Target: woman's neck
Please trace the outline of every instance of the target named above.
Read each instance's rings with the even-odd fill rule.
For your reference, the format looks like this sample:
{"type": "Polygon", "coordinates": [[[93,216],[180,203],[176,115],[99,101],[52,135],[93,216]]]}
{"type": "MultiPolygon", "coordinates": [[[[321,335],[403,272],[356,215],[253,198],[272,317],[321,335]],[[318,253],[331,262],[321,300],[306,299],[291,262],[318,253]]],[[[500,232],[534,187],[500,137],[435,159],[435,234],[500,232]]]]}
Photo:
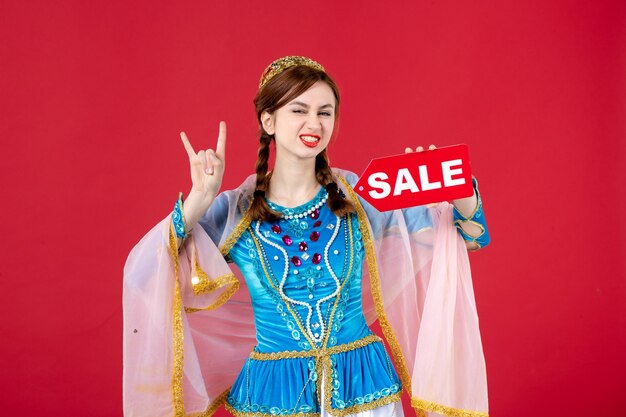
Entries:
{"type": "Polygon", "coordinates": [[[305,203],[315,196],[320,186],[315,174],[315,159],[308,161],[285,161],[277,159],[271,175],[269,189],[266,195],[269,200],[284,207],[295,207],[305,203]]]}

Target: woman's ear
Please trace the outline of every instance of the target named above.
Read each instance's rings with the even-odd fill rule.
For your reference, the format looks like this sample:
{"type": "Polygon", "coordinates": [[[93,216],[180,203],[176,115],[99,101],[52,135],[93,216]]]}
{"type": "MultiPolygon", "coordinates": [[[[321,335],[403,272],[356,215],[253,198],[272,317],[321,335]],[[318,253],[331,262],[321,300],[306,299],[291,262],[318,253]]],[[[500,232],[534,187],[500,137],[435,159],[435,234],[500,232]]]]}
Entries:
{"type": "Polygon", "coordinates": [[[262,126],[265,131],[268,135],[273,135],[275,131],[274,128],[274,115],[273,115],[266,111],[264,111],[261,115],[261,120],[262,126]]]}

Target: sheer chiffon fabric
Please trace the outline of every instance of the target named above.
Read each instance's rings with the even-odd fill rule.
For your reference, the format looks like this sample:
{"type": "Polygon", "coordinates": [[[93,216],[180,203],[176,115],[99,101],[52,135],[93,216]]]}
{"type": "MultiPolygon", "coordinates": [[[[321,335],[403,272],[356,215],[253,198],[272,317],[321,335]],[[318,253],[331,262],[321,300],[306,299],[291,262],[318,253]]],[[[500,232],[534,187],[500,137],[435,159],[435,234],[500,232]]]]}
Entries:
{"type": "MultiPolygon", "coordinates": [[[[256,342],[251,302],[245,282],[236,266],[227,263],[224,257],[249,220],[245,214],[254,190],[255,178],[252,174],[238,189],[221,192],[178,254],[171,236],[170,215],[164,219],[142,238],[131,252],[124,269],[124,374],[123,378],[124,410],[126,416],[209,416],[221,405],[256,342]]],[[[366,251],[363,281],[363,307],[368,324],[379,319],[397,371],[416,411],[422,415],[426,412],[452,416],[487,416],[487,395],[486,374],[467,252],[463,241],[453,224],[451,204],[445,203],[429,208],[423,206],[381,213],[357,196],[352,189],[358,178],[348,171],[333,169],[338,186],[356,206],[366,251]]],[[[359,413],[359,417],[388,417],[390,408],[379,407],[376,411],[359,413]]],[[[402,416],[399,403],[395,415],[402,416]]],[[[335,410],[322,410],[324,415],[335,410]]]]}

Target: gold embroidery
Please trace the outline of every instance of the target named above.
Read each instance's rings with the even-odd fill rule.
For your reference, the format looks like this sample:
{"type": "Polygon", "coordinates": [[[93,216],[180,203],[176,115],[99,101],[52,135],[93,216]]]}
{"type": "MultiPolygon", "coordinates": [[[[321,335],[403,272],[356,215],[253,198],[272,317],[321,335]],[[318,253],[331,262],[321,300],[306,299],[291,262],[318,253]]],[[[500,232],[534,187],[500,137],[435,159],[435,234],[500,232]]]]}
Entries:
{"type": "Polygon", "coordinates": [[[170,249],[173,258],[175,275],[175,291],[173,303],[173,360],[172,383],[172,393],[174,412],[175,417],[184,417],[183,383],[184,349],[184,332],[182,318],[182,300],[178,276],[179,267],[177,243],[173,231],[173,226],[170,224],[169,233],[169,241],[170,249]]]}
{"type": "MultiPolygon", "coordinates": [[[[331,397],[329,394],[333,387],[327,383],[331,380],[330,372],[330,368],[326,368],[329,369],[326,373],[327,380],[325,382],[325,407],[333,416],[342,417],[349,414],[353,414],[369,410],[401,400],[401,396],[400,392],[395,393],[378,399],[369,403],[359,404],[349,407],[343,409],[331,408],[331,397]]],[[[266,417],[274,416],[274,414],[257,412],[243,412],[235,409],[227,402],[224,403],[225,409],[237,417],[257,417],[261,416],[266,417]]],[[[313,412],[300,412],[292,414],[288,414],[289,417],[319,417],[321,413],[313,412]]],[[[323,366],[316,366],[316,370],[320,376],[323,366]]],[[[319,405],[321,402],[321,390],[317,389],[319,405]]],[[[330,367],[330,359],[326,365],[330,367]]],[[[189,417],[195,417],[197,416],[186,416],[189,417]]],[[[204,415],[197,417],[205,417],[204,415]]],[[[421,415],[418,413],[418,417],[421,415]]],[[[208,417],[211,415],[205,415],[208,417]]]]}
{"type": "MultiPolygon", "coordinates": [[[[353,406],[342,409],[332,408],[328,408],[333,416],[341,417],[346,415],[358,413],[364,411],[368,411],[400,400],[402,395],[398,392],[384,397],[382,397],[369,403],[358,404],[353,406]]],[[[327,404],[330,404],[330,400],[327,396],[327,404]]]]}
{"type": "MultiPolygon", "coordinates": [[[[243,231],[247,229],[251,222],[251,217],[249,212],[250,204],[244,214],[242,218],[233,230],[224,243],[220,249],[221,254],[224,256],[228,255],[228,254],[243,232],[243,231]]],[[[239,205],[240,210],[243,208],[239,205]]]]}
{"type": "MultiPolygon", "coordinates": [[[[315,365],[315,371],[318,377],[317,381],[315,381],[315,388],[317,395],[317,403],[322,405],[322,394],[321,383],[322,385],[321,379],[324,375],[324,371],[325,365],[324,357],[320,356],[320,357],[316,358],[315,365]]],[[[326,390],[325,395],[327,396],[332,386],[328,384],[328,378],[326,378],[325,383],[326,390]]]]}
{"type": "Polygon", "coordinates": [[[371,283],[371,289],[377,315],[380,325],[394,357],[402,383],[410,397],[412,390],[411,379],[406,362],[405,358],[398,341],[385,313],[380,286],[376,256],[374,250],[373,239],[367,223],[367,216],[354,191],[347,181],[342,176],[338,176],[345,188],[357,211],[362,236],[366,252],[366,260],[371,283]]]}
{"type": "MultiPolygon", "coordinates": [[[[320,357],[319,360],[320,366],[315,366],[319,375],[324,375],[325,380],[324,381],[324,405],[326,409],[332,416],[341,417],[347,415],[370,410],[400,400],[401,396],[401,392],[397,392],[370,402],[361,404],[356,404],[352,406],[341,409],[332,407],[331,396],[332,398],[332,363],[329,355],[320,357]]],[[[318,403],[322,403],[319,398],[321,390],[318,390],[318,403]]]]}
{"type": "Polygon", "coordinates": [[[444,415],[450,417],[488,417],[488,413],[483,412],[473,411],[466,410],[449,407],[436,403],[428,401],[415,398],[411,398],[411,404],[414,408],[418,408],[429,412],[433,412],[444,415]]]}
{"type": "MultiPolygon", "coordinates": [[[[227,401],[225,404],[225,409],[232,414],[237,417],[257,417],[262,416],[273,417],[276,415],[271,413],[251,412],[244,412],[234,409],[227,401]]],[[[309,412],[308,413],[302,412],[292,414],[288,414],[289,417],[319,417],[321,413],[309,412]]]]}
{"type": "MultiPolygon", "coordinates": [[[[200,267],[196,259],[195,268],[200,281],[197,285],[193,285],[194,293],[198,295],[209,292],[226,285],[231,286],[223,291],[213,304],[205,308],[185,307],[185,313],[192,313],[202,311],[209,311],[217,308],[223,305],[240,287],[240,282],[233,273],[223,275],[212,280],[209,279],[207,274],[200,267]]],[[[224,244],[220,249],[220,253],[225,257],[230,251],[239,238],[242,233],[249,225],[251,220],[247,210],[241,219],[226,240],[224,244]]],[[[242,206],[238,205],[241,211],[243,211],[242,206]]]]}
{"type": "Polygon", "coordinates": [[[454,224],[462,229],[464,233],[475,241],[477,239],[481,237],[485,233],[485,229],[482,224],[473,220],[456,220],[455,219],[454,224]],[[474,235],[469,233],[464,229],[462,224],[460,223],[467,224],[465,223],[473,224],[480,228],[481,232],[478,236],[474,236],[474,235]]]}
{"type": "Polygon", "coordinates": [[[214,400],[209,405],[205,411],[196,413],[187,414],[185,417],[210,417],[218,410],[221,405],[225,403],[231,389],[229,388],[223,392],[214,400]]]}
{"type": "Polygon", "coordinates": [[[471,238],[471,240],[465,240],[467,249],[471,252],[476,251],[482,248],[481,244],[476,241],[485,234],[486,229],[479,223],[472,220],[467,220],[463,221],[457,220],[453,223],[464,232],[467,236],[471,238]],[[474,236],[466,231],[463,227],[461,223],[473,223],[483,231],[477,236],[474,236]],[[475,246],[470,247],[469,244],[474,244],[475,246]]]}
{"type": "Polygon", "coordinates": [[[333,354],[345,352],[359,348],[361,348],[375,342],[383,342],[376,334],[371,334],[357,340],[347,343],[323,349],[314,349],[307,351],[291,351],[271,352],[267,353],[252,351],[249,358],[256,360],[274,360],[298,358],[316,357],[327,356],[333,354]]]}
{"type": "MultiPolygon", "coordinates": [[[[323,368],[323,374],[317,374],[324,376],[324,386],[325,390],[324,394],[325,407],[329,412],[332,408],[331,395],[332,397],[332,362],[329,355],[328,357],[321,357],[321,364],[323,368]]],[[[332,414],[335,414],[334,409],[332,414]]],[[[337,411],[343,411],[338,409],[337,411]]]]}
{"type": "Polygon", "coordinates": [[[226,285],[232,284],[233,280],[237,280],[235,276],[232,272],[219,276],[213,280],[209,279],[208,275],[201,267],[198,262],[196,257],[194,264],[194,269],[195,275],[198,279],[197,283],[192,283],[194,294],[199,295],[212,292],[226,285]]]}
{"type": "Polygon", "coordinates": [[[192,313],[200,311],[209,311],[217,308],[223,305],[240,287],[240,283],[233,275],[233,281],[230,282],[230,287],[225,290],[222,294],[220,294],[214,303],[205,308],[185,307],[185,313],[192,313]]]}
{"type": "Polygon", "coordinates": [[[464,220],[469,220],[473,218],[480,208],[482,204],[482,202],[479,191],[478,190],[478,183],[475,177],[472,175],[473,182],[474,181],[476,181],[476,190],[475,194],[477,199],[475,208],[473,209],[472,213],[468,216],[466,216],[453,204],[459,214],[463,219],[464,220]]]}

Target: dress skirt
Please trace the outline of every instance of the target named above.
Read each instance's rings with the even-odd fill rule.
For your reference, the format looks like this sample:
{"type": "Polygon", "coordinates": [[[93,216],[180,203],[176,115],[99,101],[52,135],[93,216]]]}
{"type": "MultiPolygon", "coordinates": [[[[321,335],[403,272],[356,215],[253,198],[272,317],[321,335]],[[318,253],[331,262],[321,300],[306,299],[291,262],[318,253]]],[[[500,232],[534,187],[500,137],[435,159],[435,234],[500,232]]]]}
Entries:
{"type": "MultiPolygon", "coordinates": [[[[381,406],[371,410],[363,411],[353,414],[346,415],[345,417],[404,417],[402,402],[401,400],[381,406]]],[[[323,377],[321,387],[321,396],[322,396],[320,417],[335,417],[325,409],[325,397],[324,382],[327,378],[323,377]]]]}

